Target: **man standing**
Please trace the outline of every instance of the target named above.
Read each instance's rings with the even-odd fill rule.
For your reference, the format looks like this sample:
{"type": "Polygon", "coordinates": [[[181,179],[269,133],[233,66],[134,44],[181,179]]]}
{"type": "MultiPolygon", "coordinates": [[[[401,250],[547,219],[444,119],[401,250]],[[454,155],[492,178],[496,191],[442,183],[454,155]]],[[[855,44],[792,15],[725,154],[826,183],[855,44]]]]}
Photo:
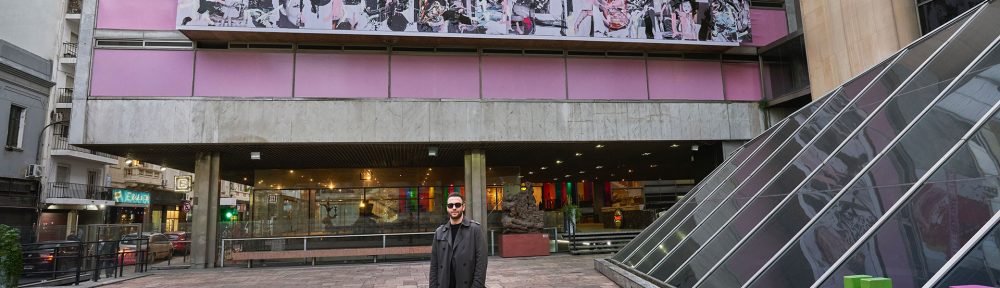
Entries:
{"type": "Polygon", "coordinates": [[[432,246],[430,274],[430,287],[434,288],[467,287],[485,287],[487,265],[485,236],[478,222],[464,218],[464,198],[459,194],[450,194],[447,200],[447,211],[449,215],[450,221],[436,229],[432,246]]]}

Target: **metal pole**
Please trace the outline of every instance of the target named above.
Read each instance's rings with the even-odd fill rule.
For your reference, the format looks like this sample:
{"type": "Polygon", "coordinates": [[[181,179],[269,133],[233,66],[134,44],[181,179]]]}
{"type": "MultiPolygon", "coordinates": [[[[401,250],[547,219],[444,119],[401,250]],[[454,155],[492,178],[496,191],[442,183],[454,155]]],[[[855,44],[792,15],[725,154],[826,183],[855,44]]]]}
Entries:
{"type": "Polygon", "coordinates": [[[222,268],[224,267],[225,257],[224,259],[225,247],[225,241],[228,239],[221,239],[220,259],[219,261],[220,263],[220,268],[222,268]]]}

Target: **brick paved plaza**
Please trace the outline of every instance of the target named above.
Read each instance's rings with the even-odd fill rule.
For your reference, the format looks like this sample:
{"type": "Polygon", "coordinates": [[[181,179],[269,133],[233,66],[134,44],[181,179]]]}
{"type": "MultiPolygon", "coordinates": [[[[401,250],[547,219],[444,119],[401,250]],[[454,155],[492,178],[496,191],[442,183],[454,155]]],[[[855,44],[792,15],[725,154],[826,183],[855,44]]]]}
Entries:
{"type": "MultiPolygon", "coordinates": [[[[202,270],[150,270],[151,275],[109,285],[103,287],[427,287],[427,282],[429,265],[428,261],[375,264],[332,265],[314,266],[299,266],[272,268],[229,268],[202,270]]],[[[609,257],[609,254],[582,256],[560,254],[546,257],[512,258],[490,257],[487,278],[487,287],[618,287],[594,269],[593,259],[609,257]]]]}

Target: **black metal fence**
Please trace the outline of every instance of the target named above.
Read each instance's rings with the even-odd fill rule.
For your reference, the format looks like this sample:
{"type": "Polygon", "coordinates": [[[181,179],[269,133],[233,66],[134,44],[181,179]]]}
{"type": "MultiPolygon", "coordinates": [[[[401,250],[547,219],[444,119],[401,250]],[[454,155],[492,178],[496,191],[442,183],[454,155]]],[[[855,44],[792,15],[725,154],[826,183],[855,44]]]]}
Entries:
{"type": "Polygon", "coordinates": [[[118,240],[88,241],[49,241],[22,245],[23,269],[20,285],[36,284],[42,282],[51,282],[56,285],[65,284],[78,284],[83,281],[97,281],[102,277],[109,278],[116,278],[124,276],[128,272],[140,273],[146,272],[151,261],[149,237],[118,240]]]}
{"type": "Polygon", "coordinates": [[[113,200],[112,195],[112,188],[103,186],[61,182],[50,182],[48,186],[48,198],[71,198],[82,199],[105,200],[113,200]]]}

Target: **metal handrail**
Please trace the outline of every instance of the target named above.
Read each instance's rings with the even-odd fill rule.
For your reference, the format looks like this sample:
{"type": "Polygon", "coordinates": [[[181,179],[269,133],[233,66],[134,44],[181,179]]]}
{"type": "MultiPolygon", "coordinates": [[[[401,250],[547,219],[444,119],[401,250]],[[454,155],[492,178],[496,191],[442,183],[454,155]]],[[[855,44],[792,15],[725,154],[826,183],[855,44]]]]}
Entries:
{"type": "Polygon", "coordinates": [[[64,42],[63,45],[63,58],[75,58],[77,57],[77,53],[78,43],[74,42],[64,42]]]}
{"type": "Polygon", "coordinates": [[[53,150],[68,150],[91,154],[107,158],[116,159],[118,157],[107,153],[99,152],[84,148],[77,147],[69,144],[67,137],[60,135],[57,130],[56,137],[53,137],[53,144],[52,146],[53,150]]]}
{"type": "Polygon", "coordinates": [[[72,103],[73,89],[74,88],[59,88],[57,103],[72,103]]]}

